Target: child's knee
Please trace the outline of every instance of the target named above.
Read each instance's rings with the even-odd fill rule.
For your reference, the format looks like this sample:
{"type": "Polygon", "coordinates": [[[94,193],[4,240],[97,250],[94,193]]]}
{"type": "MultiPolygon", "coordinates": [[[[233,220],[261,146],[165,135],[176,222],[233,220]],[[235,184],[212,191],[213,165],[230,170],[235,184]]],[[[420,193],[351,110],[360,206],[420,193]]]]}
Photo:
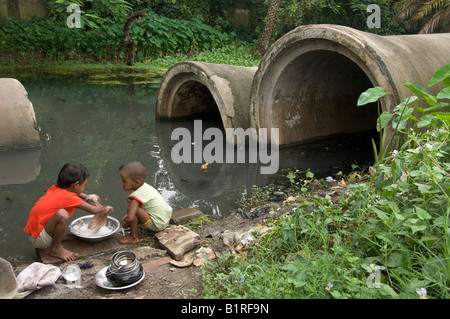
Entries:
{"type": "Polygon", "coordinates": [[[60,209],[56,211],[55,215],[59,221],[66,222],[68,222],[70,217],[69,216],[68,212],[64,209],[60,209]]]}

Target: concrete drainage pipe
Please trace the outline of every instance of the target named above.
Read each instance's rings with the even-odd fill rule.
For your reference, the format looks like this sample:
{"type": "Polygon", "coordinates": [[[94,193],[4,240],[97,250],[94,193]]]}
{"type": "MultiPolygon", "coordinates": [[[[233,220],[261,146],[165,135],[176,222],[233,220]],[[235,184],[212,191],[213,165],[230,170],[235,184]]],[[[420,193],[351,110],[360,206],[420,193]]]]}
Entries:
{"type": "Polygon", "coordinates": [[[245,67],[197,62],[182,62],[174,65],[165,74],[161,82],[157,97],[156,112],[157,118],[176,118],[200,113],[219,112],[224,128],[248,128],[250,124],[248,108],[253,77],[257,69],[256,67],[245,67]]]}
{"type": "Polygon", "coordinates": [[[0,127],[1,131],[0,138],[0,151],[24,148],[38,146],[40,142],[39,134],[36,128],[36,121],[34,109],[27,96],[27,92],[23,86],[18,80],[10,78],[0,78],[0,127]]]}
{"type": "MultiPolygon", "coordinates": [[[[377,115],[376,105],[371,106],[357,107],[356,102],[360,94],[370,87],[379,86],[394,94],[382,97],[381,104],[382,110],[389,110],[412,93],[401,83],[406,82],[417,82],[425,87],[431,77],[438,68],[450,62],[450,34],[380,36],[337,25],[310,25],[296,28],[275,42],[264,56],[254,78],[250,106],[250,118],[251,126],[257,128],[279,128],[279,144],[287,144],[330,135],[361,132],[375,128],[377,115]]],[[[439,87],[432,87],[430,91],[436,95],[439,87]]],[[[392,132],[388,132],[388,137],[392,136],[392,132]]]]}

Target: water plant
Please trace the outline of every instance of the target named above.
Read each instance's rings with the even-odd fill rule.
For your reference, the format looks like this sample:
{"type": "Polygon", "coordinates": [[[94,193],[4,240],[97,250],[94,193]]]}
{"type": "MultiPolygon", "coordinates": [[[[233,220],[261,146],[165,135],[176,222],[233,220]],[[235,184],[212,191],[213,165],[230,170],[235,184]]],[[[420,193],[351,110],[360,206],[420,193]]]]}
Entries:
{"type": "Polygon", "coordinates": [[[450,283],[450,242],[449,233],[450,195],[450,117],[448,111],[450,94],[450,64],[438,69],[427,86],[439,85],[444,87],[435,97],[426,89],[415,83],[404,83],[415,95],[398,104],[391,115],[384,114],[382,129],[390,121],[395,129],[396,139],[395,149],[388,149],[378,157],[376,170],[369,182],[349,183],[337,202],[328,196],[310,196],[305,200],[288,203],[277,218],[270,217],[271,229],[266,235],[257,237],[246,254],[224,254],[219,261],[210,263],[202,269],[203,296],[217,298],[437,298],[446,299],[450,297],[448,288],[450,283]]]}

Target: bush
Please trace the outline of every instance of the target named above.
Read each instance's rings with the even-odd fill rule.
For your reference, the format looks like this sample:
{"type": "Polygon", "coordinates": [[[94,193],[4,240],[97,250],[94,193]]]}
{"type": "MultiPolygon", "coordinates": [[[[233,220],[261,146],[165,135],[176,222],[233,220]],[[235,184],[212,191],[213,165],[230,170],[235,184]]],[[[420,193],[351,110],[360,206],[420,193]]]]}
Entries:
{"type": "MultiPolygon", "coordinates": [[[[49,18],[39,18],[35,17],[28,21],[21,19],[6,18],[0,19],[1,30],[0,51],[0,56],[14,60],[21,59],[32,60],[93,60],[98,62],[103,60],[115,62],[124,58],[123,31],[126,17],[122,15],[122,19],[116,18],[99,19],[92,15],[87,19],[84,15],[82,28],[75,28],[71,29],[67,27],[65,17],[60,14],[49,18]]],[[[178,54],[195,53],[216,48],[220,45],[228,44],[231,40],[230,36],[214,29],[198,20],[188,20],[171,19],[159,16],[150,10],[146,10],[147,16],[131,24],[130,33],[136,44],[137,54],[137,60],[141,61],[170,54],[178,54]]]]}
{"type": "MultiPolygon", "coordinates": [[[[397,140],[402,141],[397,149],[378,159],[376,170],[370,183],[358,183],[349,185],[337,203],[327,196],[290,204],[285,214],[273,222],[271,231],[266,235],[255,240],[246,255],[225,254],[217,263],[209,263],[202,271],[205,297],[226,298],[428,298],[449,298],[450,272],[450,242],[449,233],[450,193],[450,116],[448,112],[450,93],[450,64],[438,70],[430,81],[429,86],[444,82],[445,87],[437,96],[433,96],[424,88],[414,83],[404,83],[419,97],[413,97],[397,106],[389,120],[396,129],[397,140]],[[412,106],[419,101],[426,101],[427,107],[412,106]]],[[[362,94],[374,94],[374,89],[362,94]]]]}
{"type": "Polygon", "coordinates": [[[132,38],[136,43],[138,55],[143,58],[147,58],[153,56],[163,56],[167,54],[186,53],[191,51],[198,52],[211,49],[230,42],[230,37],[226,34],[220,32],[205,24],[198,20],[190,20],[170,19],[156,14],[149,10],[145,10],[147,15],[138,23],[132,25],[131,30],[132,38]]]}

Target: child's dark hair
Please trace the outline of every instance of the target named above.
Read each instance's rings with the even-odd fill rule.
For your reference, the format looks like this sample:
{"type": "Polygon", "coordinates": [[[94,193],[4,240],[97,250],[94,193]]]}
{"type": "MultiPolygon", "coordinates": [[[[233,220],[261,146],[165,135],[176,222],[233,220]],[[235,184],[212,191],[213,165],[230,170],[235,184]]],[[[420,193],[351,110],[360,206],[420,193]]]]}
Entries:
{"type": "Polygon", "coordinates": [[[67,163],[63,166],[58,175],[57,184],[59,188],[65,189],[69,187],[74,183],[78,182],[82,183],[91,176],[86,167],[78,163],[74,162],[72,163],[67,163]]]}
{"type": "Polygon", "coordinates": [[[146,167],[140,162],[136,161],[128,164],[124,166],[121,170],[121,172],[125,173],[127,175],[133,180],[138,180],[142,182],[145,181],[147,175],[147,171],[146,167]]]}

